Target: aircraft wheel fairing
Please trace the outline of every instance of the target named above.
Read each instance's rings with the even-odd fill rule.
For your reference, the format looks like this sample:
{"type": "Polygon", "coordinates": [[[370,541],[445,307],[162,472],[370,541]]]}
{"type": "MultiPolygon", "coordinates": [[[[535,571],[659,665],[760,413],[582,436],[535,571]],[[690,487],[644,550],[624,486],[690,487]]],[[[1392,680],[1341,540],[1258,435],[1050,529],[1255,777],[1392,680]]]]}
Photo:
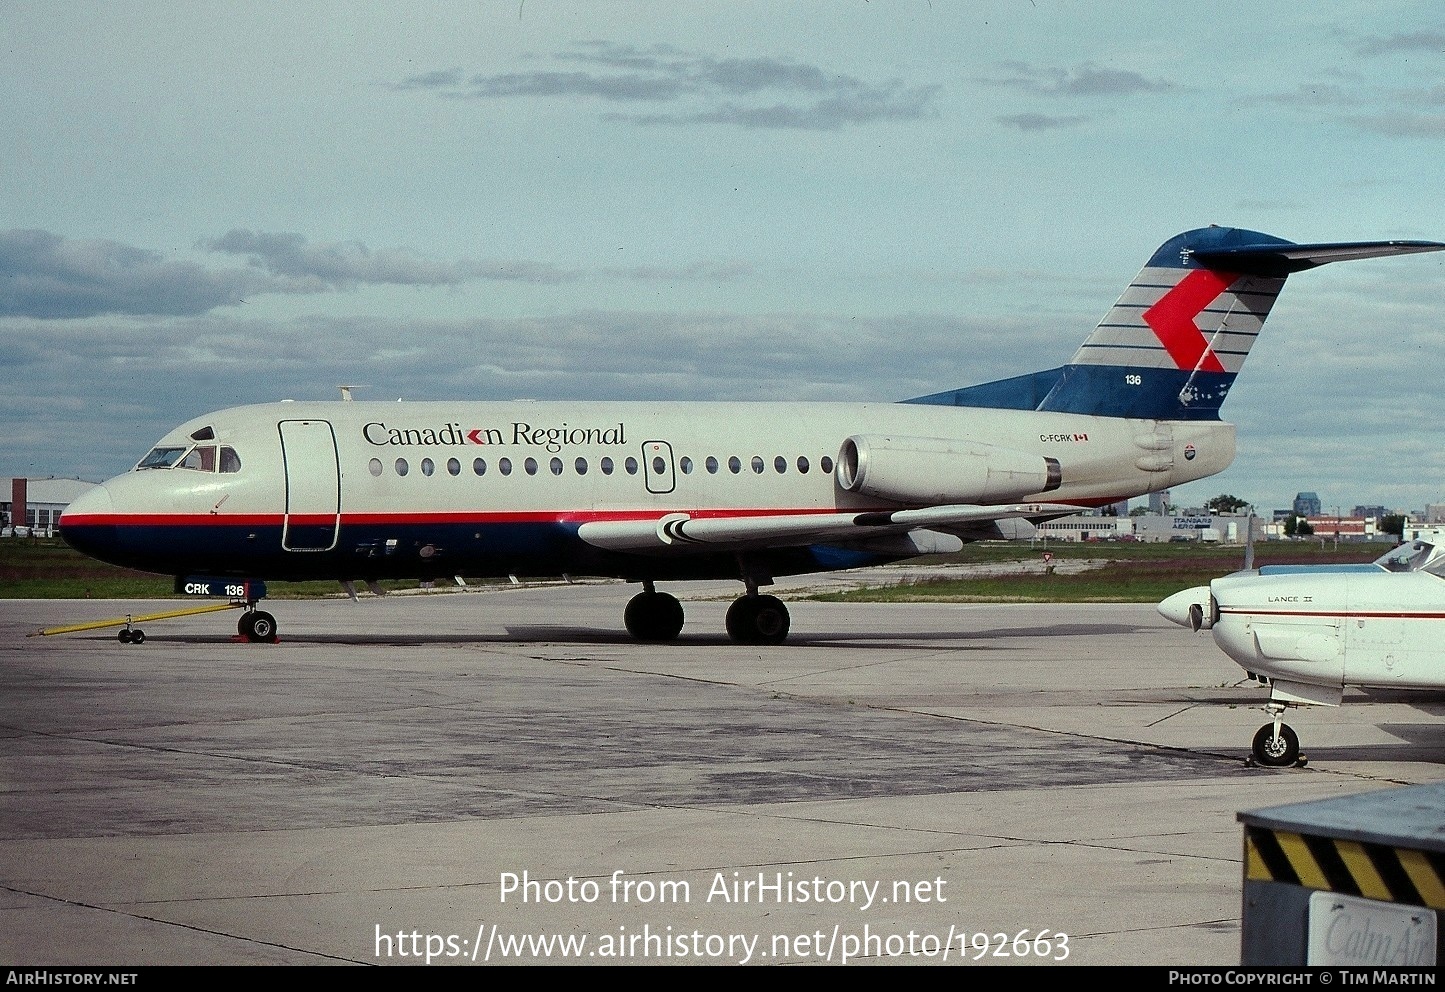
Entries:
{"type": "Polygon", "coordinates": [[[675,640],[684,624],[684,615],[680,602],[668,593],[644,592],[636,595],[628,602],[624,615],[624,623],[629,633],[638,640],[654,642],[675,640]]]}
{"type": "Polygon", "coordinates": [[[726,619],[726,628],[730,637],[738,643],[765,645],[781,644],[786,639],[790,625],[790,617],[786,605],[775,597],[766,595],[742,596],[733,602],[728,611],[726,619]]]}
{"type": "Polygon", "coordinates": [[[1273,767],[1284,767],[1294,765],[1299,757],[1299,742],[1296,734],[1288,725],[1280,724],[1278,736],[1276,736],[1273,722],[1262,726],[1253,737],[1252,754],[1258,764],[1273,767]]]}

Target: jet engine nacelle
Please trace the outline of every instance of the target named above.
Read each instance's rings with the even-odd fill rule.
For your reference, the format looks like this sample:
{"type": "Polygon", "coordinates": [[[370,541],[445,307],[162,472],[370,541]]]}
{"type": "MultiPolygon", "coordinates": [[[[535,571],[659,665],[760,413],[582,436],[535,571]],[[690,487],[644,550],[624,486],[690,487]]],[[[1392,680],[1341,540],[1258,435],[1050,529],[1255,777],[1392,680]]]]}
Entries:
{"type": "Polygon", "coordinates": [[[1058,489],[1061,483],[1061,464],[1053,458],[976,442],[920,437],[899,437],[880,435],[855,435],[844,440],[836,465],[836,481],[846,491],[903,503],[934,504],[996,504],[1058,489]]]}

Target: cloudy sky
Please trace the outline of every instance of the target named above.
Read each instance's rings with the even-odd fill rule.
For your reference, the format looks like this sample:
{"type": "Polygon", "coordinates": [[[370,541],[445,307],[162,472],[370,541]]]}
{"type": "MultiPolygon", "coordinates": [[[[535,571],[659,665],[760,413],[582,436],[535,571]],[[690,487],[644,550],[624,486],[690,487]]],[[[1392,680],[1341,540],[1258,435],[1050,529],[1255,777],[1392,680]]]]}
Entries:
{"type": "MultiPolygon", "coordinates": [[[[1357,4],[883,0],[664,2],[553,0],[64,3],[6,0],[0,21],[0,475],[105,477],[127,469],[173,424],[223,406],[280,399],[336,398],[343,383],[365,399],[513,398],[894,400],[1062,364],[1161,241],[1208,223],[1245,227],[1297,241],[1445,238],[1445,11],[1432,1],[1357,4]]],[[[1223,412],[1239,426],[1239,459],[1225,474],[1175,491],[1187,503],[1228,491],[1268,511],[1311,489],[1327,507],[1377,503],[1407,509],[1445,500],[1445,449],[1437,432],[1445,342],[1445,253],[1331,265],[1292,277],[1223,412]]]]}

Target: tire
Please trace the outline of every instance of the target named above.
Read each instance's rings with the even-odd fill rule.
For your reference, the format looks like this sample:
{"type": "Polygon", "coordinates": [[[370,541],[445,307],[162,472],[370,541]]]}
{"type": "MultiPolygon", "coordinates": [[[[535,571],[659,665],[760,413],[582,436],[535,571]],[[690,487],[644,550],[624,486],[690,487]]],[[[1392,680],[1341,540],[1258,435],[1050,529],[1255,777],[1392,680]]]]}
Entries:
{"type": "Polygon", "coordinates": [[[264,611],[254,611],[250,616],[250,632],[247,636],[250,641],[258,643],[274,643],[278,640],[276,631],[277,627],[274,616],[264,611]]]}
{"type": "Polygon", "coordinates": [[[638,640],[648,642],[662,642],[674,640],[679,634],[684,622],[683,610],[679,601],[668,593],[643,593],[636,594],[628,603],[624,613],[624,624],[629,633],[638,640]]]}
{"type": "Polygon", "coordinates": [[[131,643],[138,645],[144,643],[146,636],[143,630],[139,629],[134,629],[131,633],[131,643]]]}
{"type": "Polygon", "coordinates": [[[1252,747],[1252,754],[1258,764],[1270,767],[1287,767],[1295,764],[1299,757],[1299,743],[1296,733],[1287,725],[1281,723],[1278,737],[1275,736],[1273,722],[1261,727],[1254,736],[1252,747]]]}
{"type": "Polygon", "coordinates": [[[129,628],[118,631],[117,637],[118,641],[123,644],[128,644],[132,642],[132,632],[129,628]]]}
{"type": "Polygon", "coordinates": [[[790,628],[790,616],[786,605],[776,597],[766,595],[758,596],[753,613],[753,626],[757,639],[755,643],[770,645],[782,644],[786,639],[790,628]]]}
{"type": "Polygon", "coordinates": [[[740,597],[732,603],[727,613],[725,625],[730,638],[739,644],[760,645],[770,645],[781,644],[786,639],[790,625],[790,617],[786,605],[776,597],[765,595],[740,597]]]}

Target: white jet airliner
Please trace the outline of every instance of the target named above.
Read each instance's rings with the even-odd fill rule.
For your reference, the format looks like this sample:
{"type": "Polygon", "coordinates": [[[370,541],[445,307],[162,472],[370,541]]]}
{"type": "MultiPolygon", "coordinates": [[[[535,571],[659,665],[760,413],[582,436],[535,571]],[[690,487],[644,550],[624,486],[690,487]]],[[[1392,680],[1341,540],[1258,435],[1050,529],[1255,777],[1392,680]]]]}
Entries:
{"type": "Polygon", "coordinates": [[[245,601],[238,631],[250,641],[275,640],[276,619],[255,607],[262,580],[436,578],[457,576],[596,575],[642,583],[625,609],[625,626],[639,640],[670,641],[684,625],[681,604],[655,583],[691,579],[737,578],[746,591],[728,610],[726,630],[739,643],[780,643],[791,623],[784,603],[758,591],[779,576],[841,569],[960,549],[964,542],[1009,534],[1023,525],[1185,483],[1221,472],[1235,457],[1235,427],[1218,419],[1222,402],[1288,275],[1332,261],[1439,250],[1445,243],[1416,241],[1297,244],[1248,230],[1211,227],[1180,234],[1163,244],[1067,365],[897,403],[491,402],[284,402],[225,409],[171,430],[135,467],[73,502],[60,521],[61,535],[76,549],[112,563],[177,576],[177,589],[221,591],[245,601]]]}

